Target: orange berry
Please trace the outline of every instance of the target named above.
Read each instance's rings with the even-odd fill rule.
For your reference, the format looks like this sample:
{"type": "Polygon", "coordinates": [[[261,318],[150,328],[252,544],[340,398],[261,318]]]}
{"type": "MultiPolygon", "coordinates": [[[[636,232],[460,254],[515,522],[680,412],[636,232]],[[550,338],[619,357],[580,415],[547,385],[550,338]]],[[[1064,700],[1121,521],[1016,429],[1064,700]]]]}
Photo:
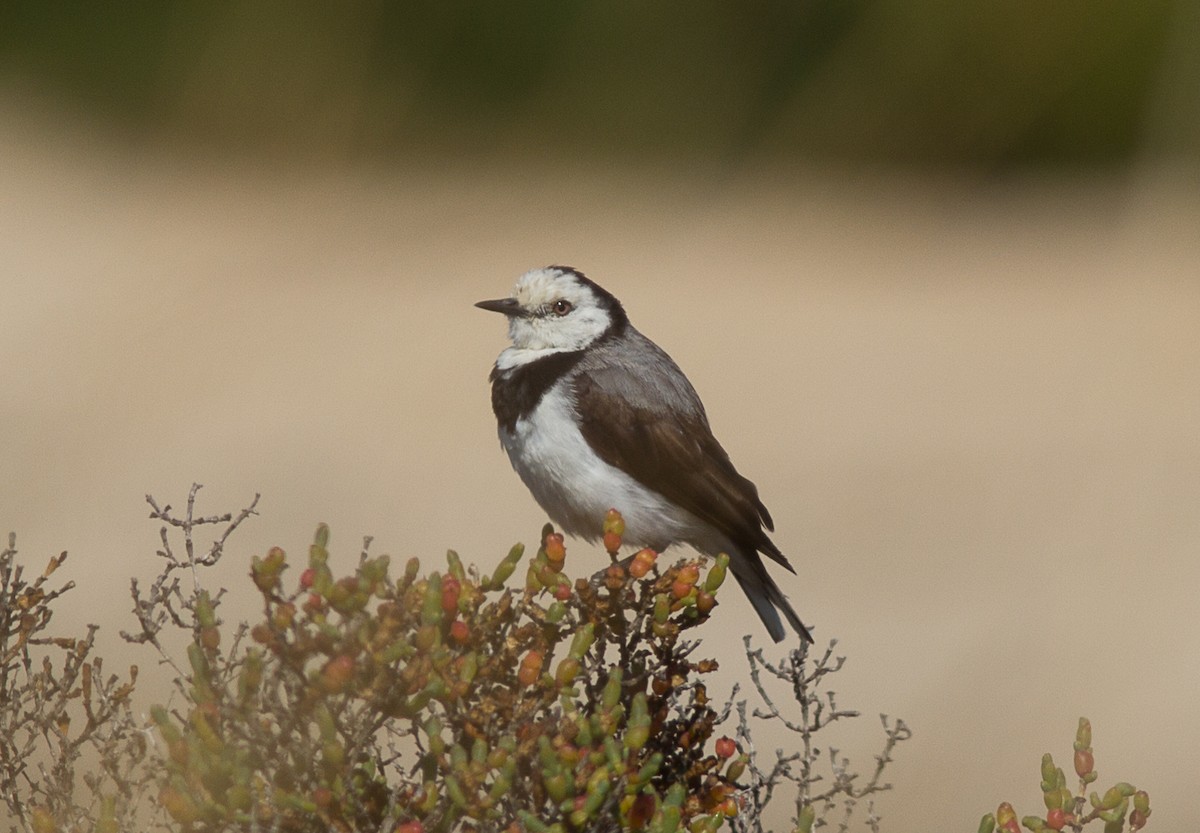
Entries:
{"type": "Polygon", "coordinates": [[[350,656],[342,654],[329,661],[322,670],[320,679],[322,687],[330,693],[337,693],[343,691],[355,673],[355,660],[350,656]]]}
{"type": "Polygon", "coordinates": [[[681,581],[677,579],[672,584],[671,588],[673,597],[678,600],[681,600],[688,596],[694,589],[694,584],[681,581]]]}
{"type": "Polygon", "coordinates": [[[654,565],[657,555],[655,551],[649,548],[645,548],[636,553],[629,566],[629,574],[635,578],[640,579],[644,577],[654,565]]]}
{"type": "Polygon", "coordinates": [[[518,680],[522,685],[527,687],[533,685],[538,679],[541,673],[544,660],[543,654],[539,651],[535,650],[530,650],[522,660],[518,672],[518,680]]]}
{"type": "Polygon", "coordinates": [[[547,560],[556,565],[561,565],[565,558],[565,548],[563,535],[559,533],[552,533],[546,537],[544,544],[544,548],[547,560]]]}
{"type": "Polygon", "coordinates": [[[690,585],[694,585],[698,580],[700,571],[698,565],[693,563],[689,563],[683,565],[679,570],[678,577],[678,581],[683,582],[690,585]]]}

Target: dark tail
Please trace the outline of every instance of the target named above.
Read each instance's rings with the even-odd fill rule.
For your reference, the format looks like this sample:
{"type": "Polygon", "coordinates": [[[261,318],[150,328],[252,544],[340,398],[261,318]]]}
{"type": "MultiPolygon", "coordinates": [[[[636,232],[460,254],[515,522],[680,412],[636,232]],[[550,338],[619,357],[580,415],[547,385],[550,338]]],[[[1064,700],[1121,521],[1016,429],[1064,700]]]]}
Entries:
{"type": "Polygon", "coordinates": [[[758,553],[754,552],[748,557],[739,553],[731,557],[730,566],[732,573],[749,599],[773,640],[777,643],[784,640],[786,633],[780,615],[780,611],[795,631],[806,642],[813,643],[812,636],[775,582],[767,572],[758,553]]]}

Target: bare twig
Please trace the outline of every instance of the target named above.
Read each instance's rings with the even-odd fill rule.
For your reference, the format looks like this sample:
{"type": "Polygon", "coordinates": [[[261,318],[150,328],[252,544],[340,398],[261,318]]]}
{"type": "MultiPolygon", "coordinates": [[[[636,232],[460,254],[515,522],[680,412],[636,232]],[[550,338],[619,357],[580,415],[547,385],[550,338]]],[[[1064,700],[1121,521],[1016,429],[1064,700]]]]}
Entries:
{"type": "MultiPolygon", "coordinates": [[[[912,736],[904,721],[890,722],[883,716],[886,739],[883,751],[875,757],[876,765],[870,779],[860,786],[861,776],[851,768],[850,761],[832,746],[823,750],[816,738],[833,723],[859,716],[859,712],[838,707],[834,691],[826,689],[827,678],[842,669],[846,658],[834,655],[836,641],[832,641],[822,655],[812,660],[807,644],[792,650],[778,664],[767,661],[761,649],[752,649],[747,636],[745,644],[752,683],[760,704],[750,712],[755,719],[778,723],[798,737],[800,750],[787,755],[779,748],[769,769],[763,769],[751,736],[746,700],[737,702],[738,740],[749,759],[749,779],[742,796],[750,811],[733,819],[734,829],[762,833],[761,815],[777,788],[785,781],[796,785],[796,826],[802,829],[833,825],[842,833],[850,830],[860,800],[892,788],[881,779],[897,744],[912,736]],[[764,677],[773,677],[789,685],[794,706],[779,703],[769,691],[764,677]]],[[[873,803],[868,802],[864,824],[874,833],[878,833],[880,820],[873,803]]]]}

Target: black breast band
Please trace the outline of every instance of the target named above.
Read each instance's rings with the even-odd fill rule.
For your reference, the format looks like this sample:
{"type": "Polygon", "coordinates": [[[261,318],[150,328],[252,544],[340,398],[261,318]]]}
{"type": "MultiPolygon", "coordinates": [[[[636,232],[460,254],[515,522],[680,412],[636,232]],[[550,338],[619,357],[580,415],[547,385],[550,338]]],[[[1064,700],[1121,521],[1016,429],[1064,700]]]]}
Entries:
{"type": "Polygon", "coordinates": [[[583,350],[553,353],[522,365],[501,371],[494,367],[490,375],[492,386],[492,405],[500,427],[512,433],[519,418],[528,416],[537,406],[549,388],[581,360],[583,350]]]}

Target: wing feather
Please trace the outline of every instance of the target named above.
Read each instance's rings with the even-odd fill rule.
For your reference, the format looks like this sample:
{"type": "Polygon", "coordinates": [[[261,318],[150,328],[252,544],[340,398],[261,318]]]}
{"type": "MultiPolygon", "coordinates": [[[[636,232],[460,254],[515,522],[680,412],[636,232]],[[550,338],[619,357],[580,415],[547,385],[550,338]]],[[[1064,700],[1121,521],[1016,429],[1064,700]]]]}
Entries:
{"type": "Polygon", "coordinates": [[[753,483],[738,473],[726,452],[712,434],[703,406],[689,382],[666,353],[630,327],[630,335],[642,343],[633,350],[596,350],[581,362],[573,384],[584,437],[601,458],[708,523],[737,546],[760,551],[791,570],[791,566],[763,530],[774,528],[771,518],[753,483]]]}

